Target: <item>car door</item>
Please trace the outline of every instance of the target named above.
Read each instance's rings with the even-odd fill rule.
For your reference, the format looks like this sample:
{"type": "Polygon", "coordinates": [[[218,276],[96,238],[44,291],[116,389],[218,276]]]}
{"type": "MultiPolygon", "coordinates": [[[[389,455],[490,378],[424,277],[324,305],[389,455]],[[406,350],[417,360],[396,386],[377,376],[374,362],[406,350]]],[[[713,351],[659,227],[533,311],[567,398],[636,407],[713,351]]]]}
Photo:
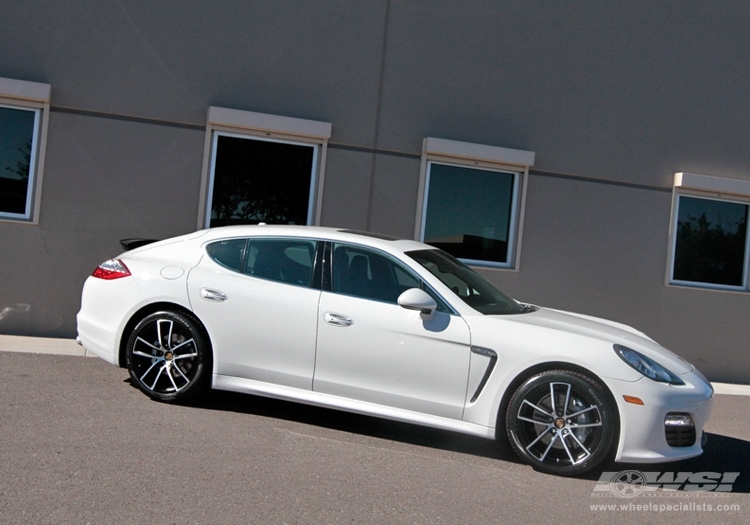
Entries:
{"type": "Polygon", "coordinates": [[[193,309],[209,331],[215,355],[214,371],[218,374],[239,377],[310,390],[314,368],[318,304],[320,296],[320,287],[314,283],[314,265],[317,242],[312,240],[289,238],[252,238],[218,241],[206,246],[207,254],[190,273],[188,279],[188,292],[193,309]]]}
{"type": "Polygon", "coordinates": [[[415,273],[389,255],[363,247],[335,242],[331,259],[333,264],[330,290],[322,293],[319,307],[317,352],[313,391],[451,418],[461,419],[465,405],[470,355],[470,333],[462,317],[450,313],[447,308],[440,308],[430,320],[424,320],[419,311],[407,310],[396,303],[398,296],[408,288],[420,287],[421,283],[415,273]]]}

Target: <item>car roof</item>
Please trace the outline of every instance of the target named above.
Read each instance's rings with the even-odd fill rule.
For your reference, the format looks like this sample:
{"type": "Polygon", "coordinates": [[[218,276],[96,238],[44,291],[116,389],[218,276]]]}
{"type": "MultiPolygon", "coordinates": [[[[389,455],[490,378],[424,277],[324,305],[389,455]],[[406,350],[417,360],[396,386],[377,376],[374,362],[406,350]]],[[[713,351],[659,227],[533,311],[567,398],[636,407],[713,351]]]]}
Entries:
{"type": "Polygon", "coordinates": [[[294,237],[345,242],[375,247],[387,251],[403,252],[412,250],[429,249],[435,249],[418,241],[405,239],[369,232],[340,228],[313,226],[287,225],[274,225],[260,224],[258,225],[249,225],[227,226],[213,228],[199,232],[202,243],[229,238],[267,236],[294,237]]]}

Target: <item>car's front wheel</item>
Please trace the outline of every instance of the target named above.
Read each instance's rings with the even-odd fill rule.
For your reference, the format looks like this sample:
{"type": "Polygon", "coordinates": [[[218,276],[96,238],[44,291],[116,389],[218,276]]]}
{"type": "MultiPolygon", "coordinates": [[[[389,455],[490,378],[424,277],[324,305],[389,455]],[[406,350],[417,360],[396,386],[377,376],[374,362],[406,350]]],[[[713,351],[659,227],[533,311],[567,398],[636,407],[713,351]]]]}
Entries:
{"type": "Polygon", "coordinates": [[[558,475],[578,475],[590,470],[600,463],[609,454],[617,439],[618,418],[615,404],[608,392],[599,382],[583,374],[565,370],[554,370],[539,373],[528,379],[516,390],[510,401],[506,415],[506,429],[511,445],[519,457],[540,471],[558,475]]]}
{"type": "Polygon", "coordinates": [[[127,341],[126,352],[126,364],[132,380],[138,388],[153,399],[168,402],[184,402],[194,397],[206,387],[210,378],[210,345],[199,328],[198,321],[189,315],[177,312],[161,311],[147,316],[136,325],[127,341]]]}

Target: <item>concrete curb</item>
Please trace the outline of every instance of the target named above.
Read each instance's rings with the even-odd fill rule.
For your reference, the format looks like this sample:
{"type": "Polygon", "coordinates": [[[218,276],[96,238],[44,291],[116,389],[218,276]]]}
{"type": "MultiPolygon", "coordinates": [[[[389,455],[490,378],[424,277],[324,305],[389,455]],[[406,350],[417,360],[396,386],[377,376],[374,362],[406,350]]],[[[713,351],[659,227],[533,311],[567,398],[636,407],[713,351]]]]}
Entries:
{"type": "Polygon", "coordinates": [[[73,339],[52,338],[0,335],[0,351],[8,352],[31,353],[57,355],[93,356],[73,339]]]}
{"type": "MultiPolygon", "coordinates": [[[[19,336],[0,335],[0,352],[30,353],[56,355],[65,355],[89,357],[94,355],[76,343],[75,339],[53,338],[46,338],[19,336]]],[[[746,385],[712,382],[714,389],[717,394],[728,395],[733,395],[750,396],[750,385],[746,385]]]]}

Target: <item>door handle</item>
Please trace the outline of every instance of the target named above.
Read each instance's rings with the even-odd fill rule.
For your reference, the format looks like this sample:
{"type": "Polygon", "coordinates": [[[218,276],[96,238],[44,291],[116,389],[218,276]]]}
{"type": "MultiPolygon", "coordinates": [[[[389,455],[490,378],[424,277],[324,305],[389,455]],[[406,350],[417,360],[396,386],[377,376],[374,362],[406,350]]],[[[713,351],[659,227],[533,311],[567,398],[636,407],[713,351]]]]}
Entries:
{"type": "Polygon", "coordinates": [[[200,292],[200,296],[204,299],[211,302],[223,302],[227,300],[227,295],[220,291],[206,288],[202,288],[200,292]]]}
{"type": "Polygon", "coordinates": [[[350,318],[342,315],[326,312],[324,315],[325,322],[333,326],[344,327],[353,325],[353,320],[350,318]]]}

